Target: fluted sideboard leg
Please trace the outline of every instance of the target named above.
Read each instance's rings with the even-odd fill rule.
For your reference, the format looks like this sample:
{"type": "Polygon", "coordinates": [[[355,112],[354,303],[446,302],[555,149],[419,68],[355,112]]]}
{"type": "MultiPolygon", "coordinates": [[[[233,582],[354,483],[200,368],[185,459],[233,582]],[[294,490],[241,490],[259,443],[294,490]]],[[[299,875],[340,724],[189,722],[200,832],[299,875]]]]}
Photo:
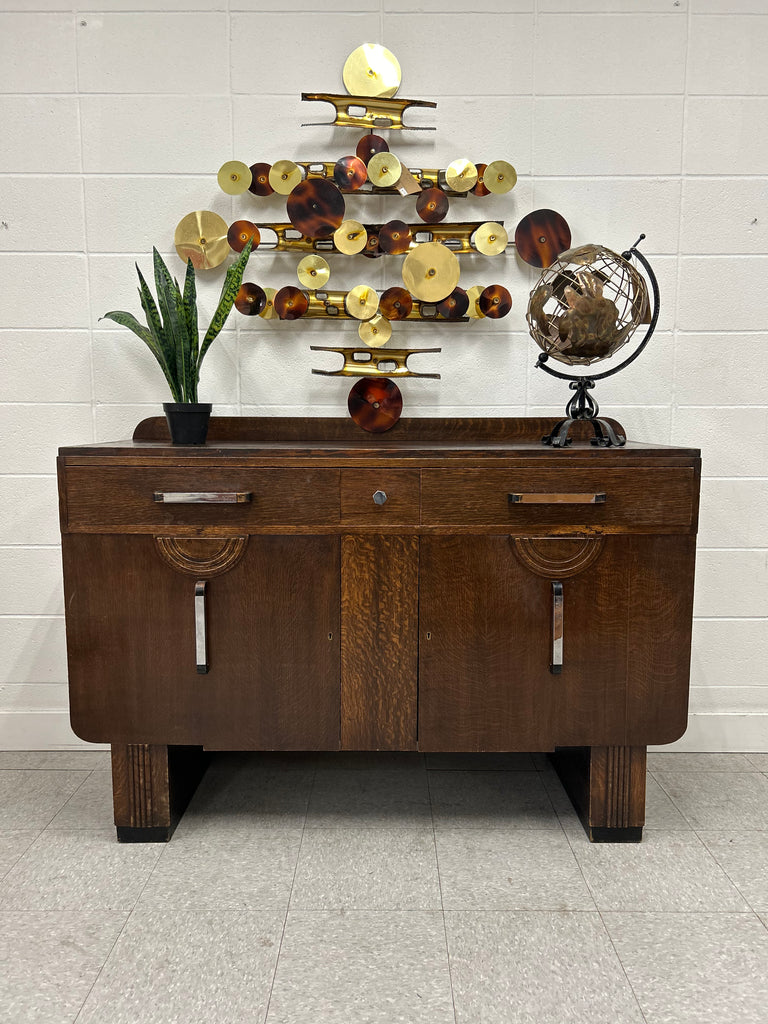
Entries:
{"type": "Polygon", "coordinates": [[[640,842],[645,821],[645,805],[647,748],[643,746],[603,746],[605,747],[561,748],[549,756],[575,808],[579,814],[588,836],[592,842],[640,842]]]}
{"type": "Polygon", "coordinates": [[[118,745],[112,744],[112,767],[114,814],[118,840],[124,842],[164,842],[169,840],[200,780],[207,764],[207,757],[200,748],[145,744],[118,745]]]}

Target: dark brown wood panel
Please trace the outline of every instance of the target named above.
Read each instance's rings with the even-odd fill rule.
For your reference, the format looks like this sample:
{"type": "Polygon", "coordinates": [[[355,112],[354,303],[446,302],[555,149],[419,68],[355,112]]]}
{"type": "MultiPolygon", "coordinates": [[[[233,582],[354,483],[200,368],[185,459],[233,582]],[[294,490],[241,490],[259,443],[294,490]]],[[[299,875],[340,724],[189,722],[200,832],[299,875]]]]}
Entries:
{"type": "Polygon", "coordinates": [[[342,537],[342,745],[343,749],[376,750],[416,750],[417,711],[419,539],[414,536],[367,535],[342,537]]]}
{"type": "Polygon", "coordinates": [[[418,469],[408,470],[379,468],[367,469],[342,470],[340,485],[341,520],[344,525],[362,524],[379,527],[393,525],[413,526],[418,525],[420,516],[420,473],[418,469]],[[378,490],[387,496],[384,504],[377,504],[372,497],[378,490]]]}
{"type": "Polygon", "coordinates": [[[209,673],[201,676],[195,669],[194,579],[167,566],[158,553],[152,536],[74,535],[63,537],[72,728],[79,736],[93,742],[197,744],[214,749],[338,749],[339,742],[339,541],[337,537],[252,537],[242,560],[231,571],[206,582],[209,673]]]}
{"type": "Polygon", "coordinates": [[[154,468],[150,465],[125,467],[69,467],[66,472],[67,512],[68,530],[85,532],[138,531],[167,532],[179,525],[247,533],[249,528],[292,525],[337,525],[339,521],[339,474],[337,469],[283,469],[203,468],[187,465],[154,468]],[[227,504],[168,504],[152,500],[155,492],[216,492],[249,493],[253,496],[249,502],[227,504]]]}

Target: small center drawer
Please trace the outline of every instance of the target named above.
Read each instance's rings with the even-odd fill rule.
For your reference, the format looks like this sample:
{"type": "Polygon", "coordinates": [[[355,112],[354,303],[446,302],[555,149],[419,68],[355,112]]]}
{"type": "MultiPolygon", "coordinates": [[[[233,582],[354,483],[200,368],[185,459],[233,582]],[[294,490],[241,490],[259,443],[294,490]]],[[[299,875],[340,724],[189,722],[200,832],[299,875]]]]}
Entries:
{"type": "Polygon", "coordinates": [[[127,529],[137,532],[172,526],[249,529],[262,527],[336,525],[339,521],[339,470],[288,469],[125,467],[89,467],[70,466],[65,470],[67,525],[69,530],[81,532],[127,529]]]}
{"type": "Polygon", "coordinates": [[[343,524],[378,525],[418,525],[420,512],[420,470],[383,469],[347,469],[341,471],[341,520],[343,524]]]}
{"type": "Polygon", "coordinates": [[[503,526],[512,530],[519,526],[574,525],[628,527],[659,526],[690,527],[693,522],[695,503],[694,471],[689,468],[597,468],[593,469],[556,469],[424,470],[422,474],[422,523],[428,525],[503,526]]]}

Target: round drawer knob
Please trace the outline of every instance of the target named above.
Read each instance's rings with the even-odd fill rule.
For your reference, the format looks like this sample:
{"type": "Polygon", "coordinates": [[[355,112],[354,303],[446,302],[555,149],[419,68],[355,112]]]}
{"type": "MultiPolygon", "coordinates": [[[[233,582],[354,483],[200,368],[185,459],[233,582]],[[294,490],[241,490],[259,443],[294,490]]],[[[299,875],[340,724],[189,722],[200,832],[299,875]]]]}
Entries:
{"type": "Polygon", "coordinates": [[[387,500],[387,495],[384,491],[378,490],[373,494],[373,501],[378,505],[383,505],[387,500]]]}

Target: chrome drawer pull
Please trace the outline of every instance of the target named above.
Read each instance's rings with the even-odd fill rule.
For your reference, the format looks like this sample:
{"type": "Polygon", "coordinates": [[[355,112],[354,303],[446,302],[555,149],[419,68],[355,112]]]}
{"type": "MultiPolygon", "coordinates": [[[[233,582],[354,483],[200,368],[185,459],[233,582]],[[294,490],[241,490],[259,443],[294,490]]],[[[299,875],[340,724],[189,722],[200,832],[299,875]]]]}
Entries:
{"type": "Polygon", "coordinates": [[[509,493],[508,498],[509,502],[513,504],[525,503],[534,504],[601,504],[606,502],[607,496],[605,492],[589,493],[544,493],[530,492],[528,493],[509,493]]]}
{"type": "Polygon", "coordinates": [[[160,503],[179,504],[207,503],[216,504],[231,504],[248,503],[252,501],[252,492],[154,492],[153,500],[160,503]]]}
{"type": "Polygon", "coordinates": [[[552,581],[552,657],[550,668],[551,674],[561,674],[563,665],[564,604],[563,587],[560,581],[552,581]]]}
{"type": "Polygon", "coordinates": [[[198,674],[208,674],[208,668],[206,626],[206,581],[196,581],[195,586],[195,630],[196,652],[196,666],[198,674]]]}

